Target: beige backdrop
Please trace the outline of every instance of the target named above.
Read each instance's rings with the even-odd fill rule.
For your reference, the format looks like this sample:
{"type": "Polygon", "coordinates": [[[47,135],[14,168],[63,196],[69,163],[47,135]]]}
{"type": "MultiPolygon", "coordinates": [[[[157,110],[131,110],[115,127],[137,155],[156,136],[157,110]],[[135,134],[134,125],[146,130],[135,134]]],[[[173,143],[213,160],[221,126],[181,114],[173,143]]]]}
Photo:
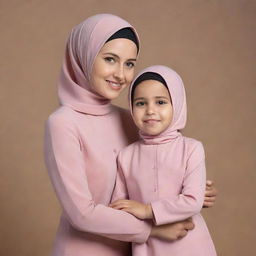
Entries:
{"type": "MultiPolygon", "coordinates": [[[[0,198],[1,205],[0,214],[0,255],[13,256],[43,256],[49,254],[56,228],[60,210],[44,166],[42,149],[44,122],[47,117],[58,105],[56,90],[56,84],[64,49],[65,41],[71,28],[87,17],[97,13],[113,13],[126,19],[136,27],[141,37],[142,47],[138,69],[154,64],[164,64],[173,68],[184,78],[188,99],[189,117],[185,134],[203,141],[207,156],[208,177],[214,180],[220,192],[216,206],[212,209],[203,211],[219,254],[225,256],[255,255],[255,188],[256,182],[255,131],[256,71],[256,0],[214,0],[128,1],[58,0],[54,1],[44,0],[25,1],[11,0],[0,0],[0,23],[1,33],[0,62],[1,142],[0,147],[1,163],[0,198]]],[[[126,106],[126,94],[115,103],[126,106]]]]}

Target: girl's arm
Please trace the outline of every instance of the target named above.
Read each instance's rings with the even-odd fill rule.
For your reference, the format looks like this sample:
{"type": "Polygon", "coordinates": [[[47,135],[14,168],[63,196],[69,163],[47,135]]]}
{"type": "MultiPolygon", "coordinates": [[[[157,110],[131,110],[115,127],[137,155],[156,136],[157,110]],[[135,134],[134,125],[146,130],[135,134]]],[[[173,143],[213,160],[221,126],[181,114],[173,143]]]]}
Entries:
{"type": "Polygon", "coordinates": [[[204,199],[205,188],[206,180],[205,157],[203,146],[201,143],[197,142],[194,146],[187,161],[187,165],[183,181],[183,187],[181,193],[179,195],[157,201],[151,203],[153,214],[153,218],[157,226],[158,225],[174,222],[185,219],[194,215],[200,212],[202,208],[204,199]]]}
{"type": "Polygon", "coordinates": [[[201,143],[197,143],[193,149],[188,160],[185,174],[183,182],[183,189],[179,195],[159,200],[147,205],[131,200],[118,200],[112,203],[111,206],[116,209],[121,209],[134,215],[142,219],[153,219],[156,225],[160,225],[168,223],[173,223],[179,221],[184,220],[200,212],[203,205],[205,189],[206,180],[205,179],[206,173],[205,168],[204,151],[203,147],[201,143]]]}
{"type": "Polygon", "coordinates": [[[101,204],[96,204],[93,199],[88,185],[86,173],[86,165],[77,132],[74,126],[69,119],[57,114],[53,114],[48,120],[46,125],[45,142],[45,159],[47,168],[54,188],[63,210],[71,225],[77,230],[96,234],[117,240],[130,241],[141,243],[146,241],[151,231],[151,225],[144,221],[142,221],[131,215],[125,212],[116,210],[101,204]]]}
{"type": "MultiPolygon", "coordinates": [[[[190,230],[194,229],[194,225],[192,221],[192,219],[187,219],[187,220],[159,226],[154,226],[153,224],[151,231],[150,236],[153,237],[164,240],[170,241],[174,241],[178,239],[180,239],[186,236],[189,230],[190,230]]],[[[131,207],[133,208],[133,212],[126,211],[134,215],[139,218],[140,218],[141,214],[141,210],[143,213],[144,206],[147,206],[146,205],[138,203],[138,202],[130,200],[128,200],[129,197],[125,179],[121,166],[118,160],[118,168],[116,182],[110,206],[110,207],[114,207],[116,202],[120,201],[133,202],[141,205],[137,208],[138,207],[131,207]],[[137,214],[135,214],[135,211],[137,211],[137,214]]],[[[152,216],[151,218],[147,217],[146,218],[142,217],[141,219],[152,219],[152,216]]],[[[120,208],[119,208],[119,210],[125,210],[120,208]]]]}

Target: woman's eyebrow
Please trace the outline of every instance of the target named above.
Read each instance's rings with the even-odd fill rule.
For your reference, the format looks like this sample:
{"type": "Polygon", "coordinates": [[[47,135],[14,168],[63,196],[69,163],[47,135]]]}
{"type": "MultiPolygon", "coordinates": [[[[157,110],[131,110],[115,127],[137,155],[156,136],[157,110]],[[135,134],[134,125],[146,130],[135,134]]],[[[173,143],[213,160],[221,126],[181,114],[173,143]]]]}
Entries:
{"type": "MultiPolygon", "coordinates": [[[[109,52],[105,52],[107,53],[103,53],[103,55],[113,55],[111,56],[118,58],[116,59],[120,59],[120,57],[116,54],[109,52]]],[[[135,58],[130,58],[132,59],[128,59],[128,61],[137,61],[137,59],[135,58]]]]}

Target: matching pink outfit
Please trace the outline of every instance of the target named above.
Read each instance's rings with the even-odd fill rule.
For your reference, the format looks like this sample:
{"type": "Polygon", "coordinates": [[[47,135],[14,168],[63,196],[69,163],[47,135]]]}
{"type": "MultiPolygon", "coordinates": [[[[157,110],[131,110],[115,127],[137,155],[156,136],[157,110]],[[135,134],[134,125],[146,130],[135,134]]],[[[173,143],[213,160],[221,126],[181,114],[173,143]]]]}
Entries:
{"type": "Polygon", "coordinates": [[[132,241],[138,243],[145,242],[148,238],[152,227],[146,222],[139,220],[130,214],[107,207],[110,202],[116,179],[116,158],[119,151],[130,143],[132,133],[128,134],[129,130],[135,130],[129,114],[124,110],[114,106],[106,99],[95,93],[92,89],[89,81],[93,63],[97,54],[108,38],[117,31],[125,27],[132,27],[129,23],[116,16],[104,14],[91,17],[77,26],[73,29],[67,42],[66,52],[59,81],[59,95],[61,107],[50,116],[46,123],[45,146],[45,160],[48,171],[57,196],[62,207],[63,211],[55,241],[52,256],[119,256],[130,255],[129,244],[120,241],[132,241]]]}
{"type": "MultiPolygon", "coordinates": [[[[118,176],[112,201],[119,199],[127,198],[141,202],[146,204],[151,203],[154,216],[154,221],[156,225],[176,222],[193,216],[193,221],[195,225],[195,229],[188,232],[187,236],[177,241],[171,243],[166,241],[162,241],[150,237],[144,244],[139,244],[133,243],[133,256],[207,256],[215,256],[216,252],[211,238],[204,220],[200,213],[203,204],[206,180],[204,148],[201,143],[193,139],[182,136],[180,130],[184,128],[186,121],[186,101],[185,92],[182,80],[176,72],[164,66],[153,66],[142,71],[137,77],[146,72],[154,72],[162,76],[166,82],[172,99],[173,111],[173,118],[171,123],[167,130],[157,136],[150,136],[140,131],[141,140],[138,141],[121,150],[118,157],[118,176]]],[[[130,107],[131,105],[131,96],[132,84],[130,91],[130,107]]]]}

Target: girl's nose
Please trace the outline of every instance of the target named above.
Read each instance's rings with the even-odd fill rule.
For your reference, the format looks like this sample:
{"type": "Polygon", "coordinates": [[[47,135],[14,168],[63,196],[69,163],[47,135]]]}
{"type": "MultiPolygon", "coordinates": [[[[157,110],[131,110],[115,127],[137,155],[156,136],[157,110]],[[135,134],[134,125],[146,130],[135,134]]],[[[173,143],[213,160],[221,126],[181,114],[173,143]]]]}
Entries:
{"type": "Polygon", "coordinates": [[[155,113],[155,109],[153,104],[148,104],[146,109],[146,113],[149,115],[151,115],[155,113]]]}

